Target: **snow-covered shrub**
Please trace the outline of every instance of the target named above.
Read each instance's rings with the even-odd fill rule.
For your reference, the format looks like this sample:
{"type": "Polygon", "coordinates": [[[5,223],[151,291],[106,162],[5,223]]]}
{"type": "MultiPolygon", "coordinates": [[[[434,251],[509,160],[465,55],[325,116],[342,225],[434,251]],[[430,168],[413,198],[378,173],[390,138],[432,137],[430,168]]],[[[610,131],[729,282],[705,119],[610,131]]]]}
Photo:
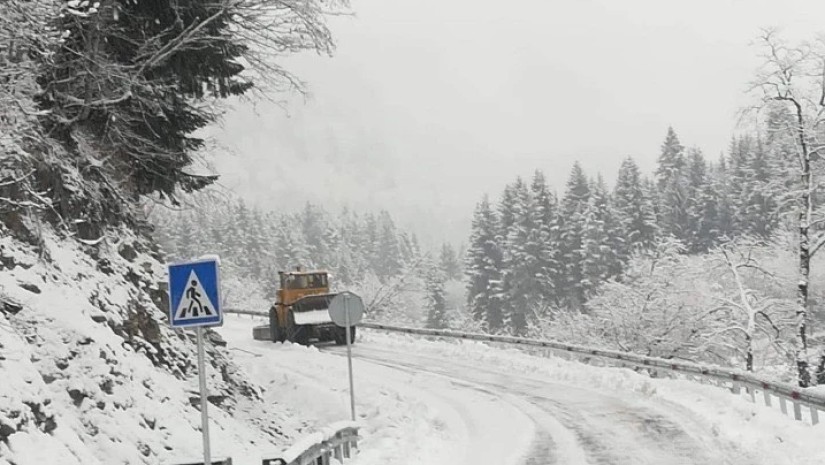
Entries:
{"type": "Polygon", "coordinates": [[[788,254],[780,237],[770,241],[743,239],[726,244],[701,255],[686,255],[680,242],[665,241],[653,252],[636,254],[629,263],[623,279],[607,282],[589,302],[584,313],[553,307],[536,309],[530,335],[586,345],[592,345],[657,357],[683,359],[746,368],[749,350],[755,370],[789,366],[789,350],[793,336],[793,273],[784,260],[788,254]]]}

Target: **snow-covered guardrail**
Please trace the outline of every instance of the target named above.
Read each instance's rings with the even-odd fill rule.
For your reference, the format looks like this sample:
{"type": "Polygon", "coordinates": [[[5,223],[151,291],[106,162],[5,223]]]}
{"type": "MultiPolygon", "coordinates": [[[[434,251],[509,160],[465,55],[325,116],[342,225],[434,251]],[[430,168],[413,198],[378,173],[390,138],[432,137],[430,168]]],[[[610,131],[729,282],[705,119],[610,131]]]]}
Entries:
{"type": "MultiPolygon", "coordinates": [[[[796,420],[803,421],[803,409],[809,413],[808,418],[813,425],[819,423],[819,411],[825,411],[825,394],[812,392],[787,383],[771,381],[745,371],[643,356],[630,353],[595,348],[546,340],[465,332],[403,327],[376,323],[360,322],[358,327],[426,336],[511,344],[545,349],[568,355],[585,362],[595,358],[617,366],[641,368],[653,372],[662,371],[699,381],[727,388],[735,394],[740,394],[744,391],[754,403],[759,392],[766,406],[772,407],[774,396],[778,399],[780,409],[784,414],[788,414],[788,403],[792,404],[793,416],[796,420]]],[[[233,313],[266,317],[268,313],[230,309],[227,313],[233,313]]]]}
{"type": "Polygon", "coordinates": [[[528,346],[569,354],[580,360],[596,358],[614,365],[647,369],[652,372],[663,371],[700,381],[726,387],[736,394],[746,392],[752,401],[756,402],[757,393],[761,393],[761,397],[767,406],[772,406],[772,398],[777,397],[783,413],[788,414],[787,404],[791,403],[793,407],[793,415],[796,420],[803,421],[803,408],[809,412],[810,423],[815,424],[819,423],[819,411],[825,411],[825,394],[810,392],[790,384],[770,381],[748,372],[644,356],[623,352],[600,349],[552,341],[515,337],[451,331],[402,327],[375,323],[361,322],[359,327],[418,335],[461,339],[528,346]]]}
{"type": "Polygon", "coordinates": [[[268,317],[268,313],[260,311],[254,311],[234,309],[224,309],[223,312],[225,313],[229,313],[242,315],[246,315],[260,317],[268,317]]]}
{"type": "MultiPolygon", "coordinates": [[[[342,421],[328,426],[317,432],[302,437],[293,445],[273,458],[266,458],[262,459],[262,465],[331,465],[331,460],[333,456],[338,462],[343,463],[345,459],[352,458],[353,450],[357,450],[359,438],[359,424],[349,421],[342,421]]],[[[232,458],[224,458],[211,461],[212,465],[232,465],[232,458]]],[[[203,465],[202,461],[177,465],[203,465]]]]}
{"type": "Polygon", "coordinates": [[[359,437],[358,432],[360,426],[356,423],[347,421],[334,424],[318,432],[303,437],[287,450],[281,453],[279,457],[263,459],[262,465],[330,465],[333,456],[337,461],[344,463],[344,459],[351,458],[354,449],[357,449],[359,437]]]}

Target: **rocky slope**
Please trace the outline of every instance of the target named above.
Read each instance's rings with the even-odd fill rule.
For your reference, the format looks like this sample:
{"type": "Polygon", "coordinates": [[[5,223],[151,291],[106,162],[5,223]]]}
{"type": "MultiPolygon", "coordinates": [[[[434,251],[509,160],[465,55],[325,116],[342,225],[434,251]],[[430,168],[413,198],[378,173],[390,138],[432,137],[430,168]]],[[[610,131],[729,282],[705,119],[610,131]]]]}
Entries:
{"type": "MultiPolygon", "coordinates": [[[[159,254],[148,242],[124,230],[112,232],[93,246],[44,231],[38,246],[16,240],[6,231],[0,233],[0,425],[0,465],[21,465],[46,463],[75,464],[155,464],[197,459],[201,452],[200,420],[194,332],[170,330],[166,321],[165,267],[159,254]]],[[[262,388],[255,385],[237,368],[219,335],[209,331],[207,339],[208,380],[214,456],[256,455],[263,444],[270,448],[287,443],[306,426],[288,415],[280,405],[262,403],[262,388]]]]}

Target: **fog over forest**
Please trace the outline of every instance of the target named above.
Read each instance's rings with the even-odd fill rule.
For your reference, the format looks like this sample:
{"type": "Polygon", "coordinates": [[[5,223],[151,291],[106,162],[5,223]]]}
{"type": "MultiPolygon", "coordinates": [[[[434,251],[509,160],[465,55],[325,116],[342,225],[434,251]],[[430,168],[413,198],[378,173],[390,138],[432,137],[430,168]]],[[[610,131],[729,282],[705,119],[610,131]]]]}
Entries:
{"type": "Polygon", "coordinates": [[[310,89],[307,98],[293,97],[282,107],[251,96],[228,114],[222,126],[213,130],[221,145],[212,161],[222,176],[221,184],[263,207],[291,210],[309,200],[334,209],[342,203],[359,210],[388,209],[402,225],[416,231],[423,243],[466,242],[472,208],[483,193],[497,194],[516,175],[529,176],[535,168],[544,171],[552,188],[560,193],[575,160],[589,173],[600,172],[611,186],[623,158],[633,155],[644,173],[651,174],[668,126],[673,126],[686,147],[698,146],[710,158],[717,158],[737,131],[737,111],[748,102],[745,91],[760,60],[752,43],[762,27],[778,27],[788,40],[810,39],[825,13],[825,3],[797,0],[784,2],[732,1],[657,2],[653,0],[564,2],[514,0],[505,6],[490,0],[410,1],[354,0],[354,15],[330,19],[338,47],[333,58],[308,53],[285,61],[285,66],[299,75],[310,89]]]}

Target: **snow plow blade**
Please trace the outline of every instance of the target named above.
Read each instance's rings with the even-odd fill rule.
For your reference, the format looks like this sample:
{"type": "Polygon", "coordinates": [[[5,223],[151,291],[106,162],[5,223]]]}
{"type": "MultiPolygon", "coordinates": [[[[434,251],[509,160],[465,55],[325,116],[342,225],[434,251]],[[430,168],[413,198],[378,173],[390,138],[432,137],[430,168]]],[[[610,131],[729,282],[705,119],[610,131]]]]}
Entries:
{"type": "Polygon", "coordinates": [[[294,315],[294,323],[297,325],[332,325],[333,323],[328,313],[329,305],[331,301],[337,294],[324,294],[320,295],[314,295],[306,296],[294,302],[292,308],[294,315]]]}

